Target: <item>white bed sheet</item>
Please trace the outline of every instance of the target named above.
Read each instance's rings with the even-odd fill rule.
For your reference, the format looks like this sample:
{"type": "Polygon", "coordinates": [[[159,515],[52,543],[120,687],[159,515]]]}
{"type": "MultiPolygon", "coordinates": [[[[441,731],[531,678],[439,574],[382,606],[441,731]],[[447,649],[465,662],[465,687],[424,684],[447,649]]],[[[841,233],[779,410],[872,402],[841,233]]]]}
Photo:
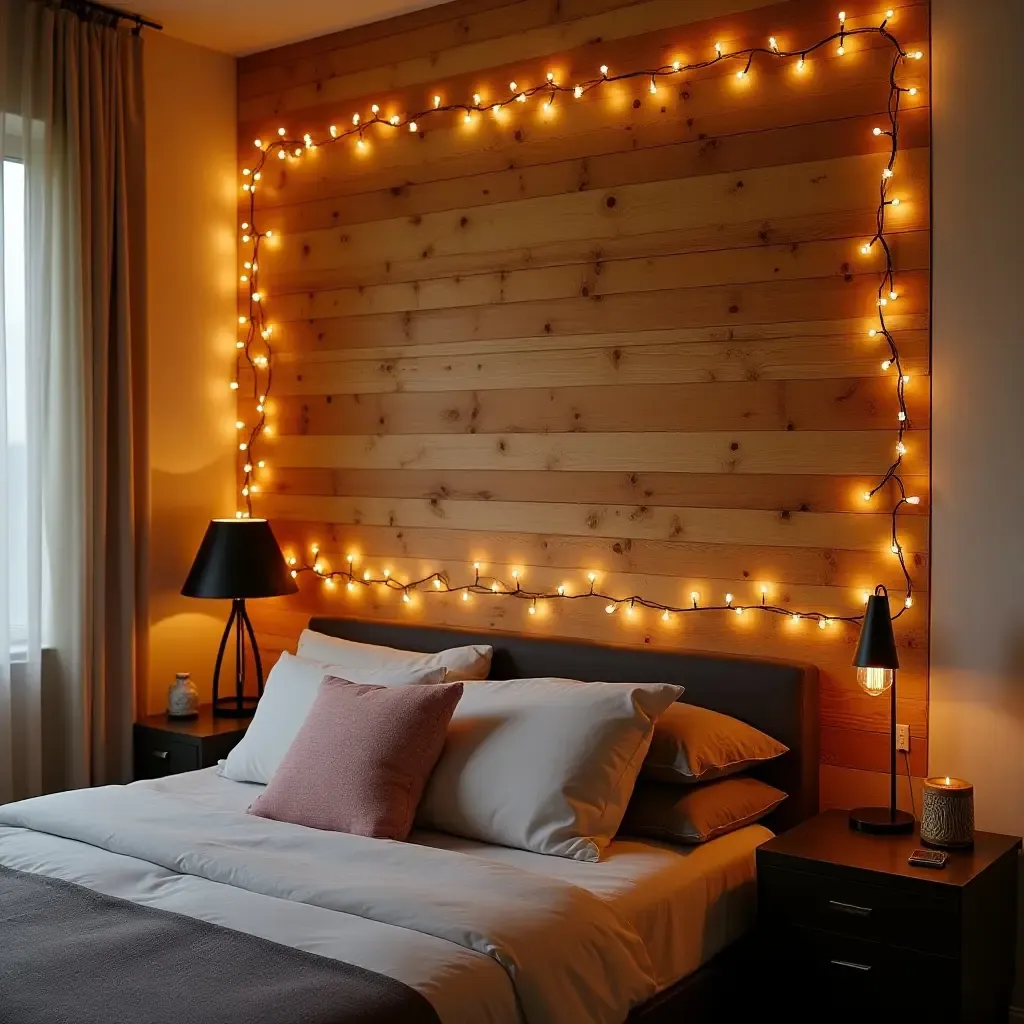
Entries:
{"type": "MultiPolygon", "coordinates": [[[[409,841],[468,854],[569,883],[589,891],[609,904],[633,926],[647,950],[661,990],[692,973],[751,928],[756,912],[756,879],[755,850],[774,834],[762,825],[752,825],[699,846],[685,848],[643,839],[616,839],[596,864],[481,843],[440,833],[414,832],[409,841]]],[[[243,810],[264,787],[229,781],[212,768],[134,785],[185,797],[215,809],[243,810]]]]}

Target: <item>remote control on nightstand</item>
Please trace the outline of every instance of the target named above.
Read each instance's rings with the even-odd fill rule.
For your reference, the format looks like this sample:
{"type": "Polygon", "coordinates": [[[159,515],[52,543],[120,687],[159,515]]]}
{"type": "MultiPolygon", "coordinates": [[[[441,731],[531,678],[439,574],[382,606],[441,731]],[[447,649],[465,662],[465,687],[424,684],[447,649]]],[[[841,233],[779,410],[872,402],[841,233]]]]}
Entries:
{"type": "Polygon", "coordinates": [[[948,854],[940,851],[921,849],[915,849],[907,860],[910,865],[941,869],[945,867],[948,859],[948,854]]]}

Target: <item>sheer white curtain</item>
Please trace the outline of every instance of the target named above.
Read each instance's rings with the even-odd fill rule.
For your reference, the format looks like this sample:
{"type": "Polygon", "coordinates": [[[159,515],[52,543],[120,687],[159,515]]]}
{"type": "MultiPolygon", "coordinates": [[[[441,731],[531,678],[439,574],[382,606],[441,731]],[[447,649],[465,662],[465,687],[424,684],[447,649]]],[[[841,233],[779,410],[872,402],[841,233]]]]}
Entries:
{"type": "Polygon", "coordinates": [[[0,803],[55,788],[123,780],[129,772],[134,689],[136,607],[142,580],[137,532],[145,507],[145,476],[136,471],[145,431],[133,399],[133,383],[144,378],[144,198],[141,40],[107,22],[86,19],[52,0],[0,0],[0,159],[4,167],[0,214],[4,227],[0,281],[0,803]]]}

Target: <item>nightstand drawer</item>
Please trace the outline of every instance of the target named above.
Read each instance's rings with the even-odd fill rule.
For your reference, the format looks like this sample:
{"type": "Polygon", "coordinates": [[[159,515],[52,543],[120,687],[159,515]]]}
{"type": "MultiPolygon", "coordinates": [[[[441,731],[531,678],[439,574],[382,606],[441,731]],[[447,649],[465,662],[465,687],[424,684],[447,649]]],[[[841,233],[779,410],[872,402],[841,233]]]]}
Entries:
{"type": "Polygon", "coordinates": [[[169,736],[157,734],[147,737],[148,741],[138,745],[135,752],[136,770],[136,779],[157,778],[195,770],[201,767],[198,746],[192,743],[179,741],[169,736]]]}
{"type": "Polygon", "coordinates": [[[874,1020],[881,1011],[885,1019],[912,1012],[916,1019],[953,1022],[960,1019],[960,971],[955,960],[826,932],[796,927],[778,932],[775,939],[790,945],[788,955],[798,964],[799,976],[806,980],[808,994],[819,1011],[841,1014],[844,1020],[869,1012],[874,1020]]]}
{"type": "Polygon", "coordinates": [[[768,919],[852,938],[885,943],[927,953],[952,956],[959,955],[960,923],[956,900],[924,895],[891,886],[885,887],[808,872],[794,871],[762,864],[759,868],[759,890],[760,910],[768,919]]]}

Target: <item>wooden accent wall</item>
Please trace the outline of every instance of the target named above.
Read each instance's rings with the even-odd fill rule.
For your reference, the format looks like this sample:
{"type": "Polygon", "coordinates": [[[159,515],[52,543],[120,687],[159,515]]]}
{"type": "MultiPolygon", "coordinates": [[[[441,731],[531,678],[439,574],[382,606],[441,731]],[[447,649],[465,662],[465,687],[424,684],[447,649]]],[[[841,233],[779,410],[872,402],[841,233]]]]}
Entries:
{"type": "MultiPolygon", "coordinates": [[[[861,497],[891,461],[897,425],[893,375],[882,372],[883,347],[870,338],[878,264],[858,251],[871,235],[886,144],[870,131],[885,120],[890,49],[872,35],[811,56],[804,71],[763,59],[742,82],[731,65],[711,68],[650,96],[643,80],[558,104],[547,118],[536,103],[510,109],[505,120],[429,122],[418,135],[372,136],[364,155],[347,144],[269,166],[261,183],[259,224],[283,233],[260,267],[277,355],[263,488],[254,511],[270,517],[286,549],[320,543],[326,563],[340,568],[349,550],[364,564],[415,577],[437,569],[468,583],[474,559],[505,578],[518,566],[531,586],[582,585],[592,569],[610,590],[681,603],[691,591],[756,603],[763,582],[773,602],[842,615],[859,611],[865,590],[884,582],[902,602],[902,577],[888,547],[890,493],[867,506],[861,497]]],[[[241,60],[239,160],[251,163],[253,138],[277,131],[321,134],[377,101],[385,114],[425,108],[435,93],[447,99],[507,97],[509,81],[535,85],[551,69],[565,82],[593,75],[601,63],[620,69],[709,56],[717,39],[729,50],[778,38],[783,49],[821,38],[837,28],[835,0],[796,0],[766,8],[743,0],[460,0],[413,14],[241,60]]],[[[350,614],[807,660],[821,667],[822,799],[840,804],[873,791],[887,765],[887,703],[860,692],[850,664],[858,631],[760,615],[683,617],[665,626],[653,612],[610,618],[595,604],[573,603],[530,616],[519,601],[422,596],[405,606],[394,593],[329,591],[307,576],[297,597],[252,607],[266,652],[291,646],[310,613],[350,614]]],[[[904,71],[921,94],[903,98],[902,150],[894,183],[903,203],[889,214],[900,296],[889,315],[910,373],[907,482],[923,501],[900,519],[919,592],[898,628],[901,662],[899,720],[911,726],[913,775],[926,773],[928,635],[929,213],[928,6],[899,3],[891,26],[905,46],[927,54],[904,71]]],[[[881,22],[883,5],[851,10],[848,27],[881,22]]]]}

